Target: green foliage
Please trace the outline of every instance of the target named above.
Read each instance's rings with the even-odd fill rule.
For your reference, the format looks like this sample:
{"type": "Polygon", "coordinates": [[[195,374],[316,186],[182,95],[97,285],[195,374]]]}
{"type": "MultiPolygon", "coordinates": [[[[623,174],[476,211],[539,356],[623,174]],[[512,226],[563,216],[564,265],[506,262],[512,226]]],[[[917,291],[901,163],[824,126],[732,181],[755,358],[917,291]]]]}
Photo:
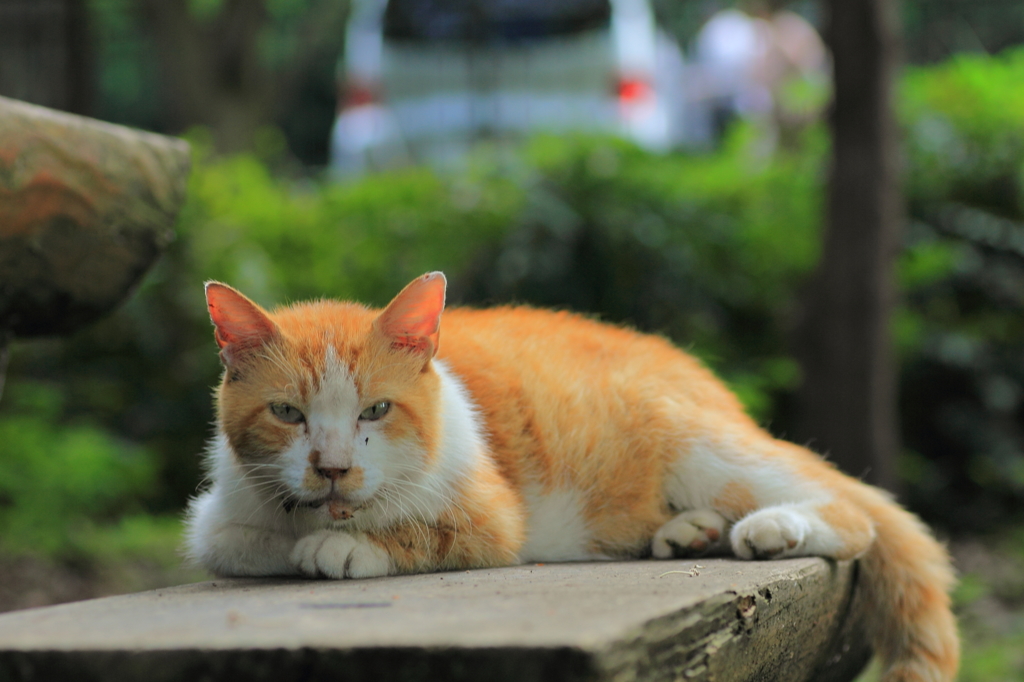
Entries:
{"type": "Polygon", "coordinates": [[[962,548],[958,554],[967,554],[967,566],[953,595],[954,605],[960,621],[963,644],[963,656],[960,680],[964,682],[987,682],[1019,680],[1024,676],[1024,570],[1024,527],[1009,528],[1000,538],[972,542],[966,552],[962,548]]]}
{"type": "Polygon", "coordinates": [[[223,7],[223,0],[188,0],[188,7],[189,13],[199,21],[208,23],[222,11],[223,7]]]}
{"type": "Polygon", "coordinates": [[[162,129],[165,112],[160,108],[159,73],[154,46],[140,31],[138,13],[133,0],[86,0],[90,23],[89,29],[95,39],[96,75],[94,101],[90,114],[104,120],[152,130],[162,129]]]}
{"type": "Polygon", "coordinates": [[[278,126],[285,135],[291,152],[304,163],[321,165],[327,162],[328,140],[337,105],[337,62],[343,45],[349,5],[348,0],[247,0],[239,3],[220,0],[180,0],[149,2],[138,0],[85,0],[87,32],[92,44],[86,52],[96,79],[86,113],[99,119],[178,136],[184,127],[213,120],[198,113],[205,107],[210,115],[220,107],[212,102],[240,101],[256,83],[268,86],[276,101],[261,113],[254,111],[262,105],[259,99],[250,100],[258,125],[278,126]],[[190,53],[189,64],[201,64],[202,78],[214,93],[201,101],[192,103],[196,87],[181,86],[197,75],[184,72],[177,75],[184,51],[190,53]]]}
{"type": "Polygon", "coordinates": [[[157,516],[144,513],[125,515],[115,523],[94,526],[78,541],[77,546],[81,553],[107,564],[136,560],[143,558],[163,569],[178,569],[182,563],[181,546],[183,531],[183,521],[180,516],[164,515],[157,516]]]}
{"type": "Polygon", "coordinates": [[[959,677],[960,682],[1014,682],[1021,679],[1024,673],[1024,634],[987,637],[982,641],[967,641],[964,649],[961,673],[959,677]]]}
{"type": "Polygon", "coordinates": [[[976,144],[976,152],[983,155],[1004,154],[1009,159],[1024,141],[1020,134],[1024,131],[1024,95],[1019,80],[1024,71],[1024,50],[1008,50],[996,58],[985,55],[967,53],[958,55],[940,66],[914,68],[904,77],[902,107],[904,119],[927,127],[937,120],[943,120],[949,132],[948,138],[932,137],[933,130],[924,131],[924,141],[930,143],[927,147],[931,152],[950,142],[949,138],[960,138],[961,144],[976,144]],[[1012,149],[1002,149],[1005,144],[1010,144],[1012,149]]]}
{"type": "Polygon", "coordinates": [[[367,178],[356,185],[292,185],[273,178],[265,165],[252,156],[200,163],[191,183],[189,204],[178,226],[183,239],[189,240],[191,267],[204,278],[221,278],[236,285],[265,303],[323,296],[354,298],[383,305],[407,280],[430,269],[457,270],[484,245],[492,241],[506,228],[520,198],[512,187],[498,178],[470,178],[447,183],[426,170],[415,169],[367,178]]]}
{"type": "Polygon", "coordinates": [[[931,464],[911,483],[914,506],[954,527],[982,527],[1005,521],[1024,497],[1024,441],[1020,433],[1024,387],[1024,317],[1020,313],[1024,303],[1024,98],[1024,50],[1016,49],[994,58],[964,54],[936,67],[911,69],[904,79],[901,107],[908,134],[909,171],[907,184],[911,221],[901,275],[906,300],[895,327],[903,361],[903,424],[906,445],[931,464]]]}
{"type": "Polygon", "coordinates": [[[821,129],[811,131],[801,154],[758,159],[754,128],[737,127],[722,152],[711,156],[652,155],[620,141],[579,138],[542,138],[533,146],[531,157],[546,183],[557,189],[583,220],[596,222],[596,228],[620,242],[632,241],[654,249],[670,248],[688,275],[714,296],[740,304],[769,308],[791,292],[797,280],[814,266],[818,255],[818,229],[820,222],[824,142],[821,129]]]}
{"type": "Polygon", "coordinates": [[[154,484],[153,459],[139,448],[119,440],[91,424],[59,424],[62,396],[59,390],[51,386],[23,384],[11,387],[5,412],[0,422],[0,443],[4,443],[4,455],[0,460],[0,551],[11,553],[27,552],[57,554],[81,549],[81,542],[90,532],[94,523],[101,523],[131,508],[134,500],[154,484]]]}

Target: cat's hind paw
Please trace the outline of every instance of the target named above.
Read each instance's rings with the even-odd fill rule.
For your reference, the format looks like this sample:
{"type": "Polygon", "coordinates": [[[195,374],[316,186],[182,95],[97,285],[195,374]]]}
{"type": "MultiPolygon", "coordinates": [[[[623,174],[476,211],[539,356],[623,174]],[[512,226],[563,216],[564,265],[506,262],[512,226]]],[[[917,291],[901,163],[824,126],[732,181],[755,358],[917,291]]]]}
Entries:
{"type": "Polygon", "coordinates": [[[366,578],[388,575],[391,571],[391,562],[386,552],[369,541],[364,536],[325,530],[320,530],[301,538],[296,544],[291,554],[292,563],[300,573],[309,577],[324,577],[336,579],[351,578],[366,578]]]}
{"type": "Polygon", "coordinates": [[[718,513],[709,509],[682,512],[663,525],[655,534],[651,547],[653,556],[657,558],[689,557],[702,555],[718,547],[725,536],[727,521],[718,513]]]}
{"type": "Polygon", "coordinates": [[[806,555],[805,545],[812,527],[800,510],[783,507],[771,507],[754,512],[737,523],[732,529],[730,539],[733,550],[736,556],[743,559],[769,559],[806,555]]]}

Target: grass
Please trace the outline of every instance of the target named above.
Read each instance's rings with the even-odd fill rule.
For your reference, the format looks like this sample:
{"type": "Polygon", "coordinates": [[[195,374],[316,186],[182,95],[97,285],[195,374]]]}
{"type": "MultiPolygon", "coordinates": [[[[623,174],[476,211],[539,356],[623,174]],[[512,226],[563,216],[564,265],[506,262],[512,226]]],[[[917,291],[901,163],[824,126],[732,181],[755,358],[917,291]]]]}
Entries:
{"type": "Polygon", "coordinates": [[[0,553],[0,611],[5,611],[159,588],[209,579],[207,572],[186,565],[180,552],[183,527],[181,519],[171,516],[132,515],[113,525],[80,528],[73,551],[54,554],[15,552],[0,553]]]}

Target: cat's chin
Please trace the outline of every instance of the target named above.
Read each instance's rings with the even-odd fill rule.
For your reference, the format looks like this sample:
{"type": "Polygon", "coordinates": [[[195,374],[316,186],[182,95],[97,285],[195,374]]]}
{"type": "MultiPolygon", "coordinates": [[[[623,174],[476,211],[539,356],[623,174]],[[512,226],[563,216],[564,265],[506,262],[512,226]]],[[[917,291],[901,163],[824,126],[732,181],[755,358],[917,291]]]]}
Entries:
{"type": "Polygon", "coordinates": [[[358,512],[371,504],[372,499],[358,500],[336,495],[308,500],[303,500],[296,498],[288,498],[283,501],[282,508],[289,513],[299,510],[305,510],[318,516],[322,516],[331,521],[340,522],[351,520],[358,512]]]}

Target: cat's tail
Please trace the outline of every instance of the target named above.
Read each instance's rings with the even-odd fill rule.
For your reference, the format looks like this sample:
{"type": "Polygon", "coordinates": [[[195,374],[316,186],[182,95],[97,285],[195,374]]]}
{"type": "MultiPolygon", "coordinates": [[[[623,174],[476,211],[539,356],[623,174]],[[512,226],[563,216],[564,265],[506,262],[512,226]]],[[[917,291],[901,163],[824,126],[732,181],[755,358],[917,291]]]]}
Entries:
{"type": "Polygon", "coordinates": [[[868,607],[869,631],[875,651],[884,665],[881,682],[953,682],[959,663],[959,639],[955,619],[950,608],[949,590],[956,581],[947,552],[918,519],[891,500],[885,492],[859,483],[850,492],[873,520],[876,528],[876,540],[861,559],[868,607]]]}

